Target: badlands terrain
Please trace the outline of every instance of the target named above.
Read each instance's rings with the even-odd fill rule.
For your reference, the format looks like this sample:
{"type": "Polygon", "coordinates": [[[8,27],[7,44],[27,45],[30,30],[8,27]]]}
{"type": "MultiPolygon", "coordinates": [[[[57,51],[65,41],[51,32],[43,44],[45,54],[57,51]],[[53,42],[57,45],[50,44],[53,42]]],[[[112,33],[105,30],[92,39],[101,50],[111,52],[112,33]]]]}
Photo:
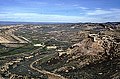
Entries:
{"type": "Polygon", "coordinates": [[[120,22],[108,22],[106,23],[72,23],[50,24],[18,24],[4,25],[0,25],[0,79],[120,79],[120,22]]]}

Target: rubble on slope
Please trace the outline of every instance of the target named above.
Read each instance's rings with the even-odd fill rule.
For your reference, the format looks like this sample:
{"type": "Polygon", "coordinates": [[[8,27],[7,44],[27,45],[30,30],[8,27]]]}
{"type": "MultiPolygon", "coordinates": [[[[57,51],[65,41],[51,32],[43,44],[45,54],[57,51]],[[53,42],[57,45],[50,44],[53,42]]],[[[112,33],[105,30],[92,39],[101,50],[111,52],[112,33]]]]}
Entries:
{"type": "MultiPolygon", "coordinates": [[[[116,57],[120,56],[120,43],[112,37],[108,35],[91,34],[90,34],[87,36],[89,37],[80,42],[75,44],[70,48],[67,50],[66,55],[67,53],[68,61],[67,59],[66,64],[69,64],[66,66],[62,67],[57,70],[56,69],[56,73],[58,70],[58,72],[63,71],[67,71],[64,69],[70,69],[65,67],[69,67],[71,66],[79,68],[85,67],[85,66],[93,63],[96,64],[94,63],[99,63],[106,60],[111,60],[115,57],[116,57]]],[[[65,55],[65,53],[62,54],[65,55]]],[[[62,56],[61,54],[60,56],[62,56]]]]}

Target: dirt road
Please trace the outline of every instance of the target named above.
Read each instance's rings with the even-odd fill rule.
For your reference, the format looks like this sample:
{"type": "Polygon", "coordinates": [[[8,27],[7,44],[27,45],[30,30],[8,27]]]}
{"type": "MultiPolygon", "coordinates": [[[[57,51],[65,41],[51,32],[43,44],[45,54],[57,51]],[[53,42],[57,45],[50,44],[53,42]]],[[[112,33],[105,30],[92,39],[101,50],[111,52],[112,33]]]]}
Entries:
{"type": "MultiPolygon", "coordinates": [[[[63,77],[63,76],[49,72],[45,70],[40,70],[34,67],[33,65],[37,62],[41,60],[42,58],[36,60],[30,64],[30,68],[32,68],[32,69],[44,74],[48,76],[48,79],[68,79],[63,77]]],[[[45,57],[47,57],[46,55],[45,57]]]]}

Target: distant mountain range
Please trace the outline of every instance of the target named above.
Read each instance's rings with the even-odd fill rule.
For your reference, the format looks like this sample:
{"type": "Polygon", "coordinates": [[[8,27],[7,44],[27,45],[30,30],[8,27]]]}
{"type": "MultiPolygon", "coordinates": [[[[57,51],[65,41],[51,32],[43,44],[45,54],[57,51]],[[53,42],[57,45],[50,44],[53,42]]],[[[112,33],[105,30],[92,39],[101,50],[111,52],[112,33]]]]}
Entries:
{"type": "Polygon", "coordinates": [[[0,21],[0,25],[8,25],[21,24],[61,24],[61,22],[18,22],[6,21],[0,21]]]}
{"type": "MultiPolygon", "coordinates": [[[[18,22],[6,21],[0,21],[0,25],[8,25],[21,24],[64,24],[61,22],[18,22]]],[[[106,22],[107,24],[111,23],[114,24],[119,23],[120,25],[120,22],[106,22]]],[[[92,23],[91,21],[90,23],[92,23]]]]}

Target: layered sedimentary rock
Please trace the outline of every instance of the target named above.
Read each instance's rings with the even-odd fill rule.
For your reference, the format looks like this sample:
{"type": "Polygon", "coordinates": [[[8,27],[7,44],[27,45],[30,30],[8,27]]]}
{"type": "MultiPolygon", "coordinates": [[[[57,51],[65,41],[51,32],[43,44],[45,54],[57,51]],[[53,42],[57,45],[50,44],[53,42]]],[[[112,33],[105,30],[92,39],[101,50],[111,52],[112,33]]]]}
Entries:
{"type": "Polygon", "coordinates": [[[74,67],[78,68],[82,68],[90,64],[100,63],[106,60],[111,60],[115,57],[119,57],[120,55],[120,43],[112,37],[108,35],[91,34],[90,34],[87,36],[89,37],[80,42],[75,44],[71,47],[68,49],[66,53],[62,53],[64,54],[59,56],[61,57],[65,55],[66,55],[67,59],[66,64],[70,64],[69,66],[65,66],[60,68],[57,70],[58,72],[65,71],[71,69],[75,69],[74,67]]]}
{"type": "Polygon", "coordinates": [[[23,46],[23,44],[25,44],[29,43],[29,40],[24,39],[26,38],[20,37],[19,37],[15,35],[10,31],[6,30],[1,30],[0,35],[0,44],[3,45],[7,47],[16,47],[23,46]]]}

